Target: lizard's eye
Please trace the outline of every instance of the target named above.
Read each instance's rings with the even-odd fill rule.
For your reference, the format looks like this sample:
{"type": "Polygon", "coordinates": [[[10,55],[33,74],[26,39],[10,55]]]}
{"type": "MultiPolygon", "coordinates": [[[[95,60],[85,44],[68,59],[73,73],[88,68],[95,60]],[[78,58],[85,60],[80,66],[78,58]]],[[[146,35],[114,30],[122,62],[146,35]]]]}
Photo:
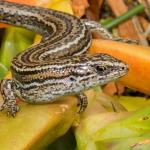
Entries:
{"type": "Polygon", "coordinates": [[[121,69],[124,70],[127,68],[123,66],[121,69]]]}
{"type": "Polygon", "coordinates": [[[107,67],[105,66],[96,66],[96,70],[99,72],[102,72],[107,70],[107,67]]]}

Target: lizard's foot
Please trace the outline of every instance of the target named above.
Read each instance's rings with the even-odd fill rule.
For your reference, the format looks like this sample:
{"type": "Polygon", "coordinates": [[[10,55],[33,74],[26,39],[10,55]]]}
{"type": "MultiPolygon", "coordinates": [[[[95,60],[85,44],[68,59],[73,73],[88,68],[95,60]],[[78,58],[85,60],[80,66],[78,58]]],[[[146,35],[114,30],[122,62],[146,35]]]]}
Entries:
{"type": "Polygon", "coordinates": [[[16,95],[15,97],[13,90],[14,92],[13,87],[13,81],[8,79],[4,79],[3,81],[2,79],[0,86],[1,94],[3,98],[4,101],[1,107],[0,108],[1,111],[6,110],[8,115],[10,115],[14,117],[15,117],[16,113],[19,111],[19,107],[16,102],[16,95]]]}
{"type": "Polygon", "coordinates": [[[0,111],[6,110],[7,111],[7,115],[10,116],[11,116],[15,117],[17,112],[19,111],[19,106],[15,103],[17,102],[11,101],[7,101],[9,102],[4,102],[0,108],[0,111]]]}
{"type": "Polygon", "coordinates": [[[84,93],[79,93],[77,96],[79,101],[78,105],[80,108],[79,113],[83,112],[86,108],[88,104],[87,97],[84,93]]]}

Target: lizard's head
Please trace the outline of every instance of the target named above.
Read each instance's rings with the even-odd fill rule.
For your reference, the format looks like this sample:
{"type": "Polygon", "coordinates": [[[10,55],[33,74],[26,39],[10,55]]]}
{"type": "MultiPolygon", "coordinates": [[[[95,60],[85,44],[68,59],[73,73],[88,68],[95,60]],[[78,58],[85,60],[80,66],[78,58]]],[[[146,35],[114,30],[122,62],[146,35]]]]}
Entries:
{"type": "Polygon", "coordinates": [[[97,73],[98,79],[100,84],[104,84],[110,81],[115,80],[125,75],[126,73],[127,75],[128,69],[128,65],[121,61],[109,55],[105,54],[98,54],[97,56],[96,54],[94,58],[93,56],[93,65],[91,65],[95,70],[96,75],[97,73]]]}
{"type": "Polygon", "coordinates": [[[89,55],[88,57],[84,57],[80,59],[80,65],[75,69],[74,70],[72,75],[73,75],[70,79],[72,78],[72,80],[75,79],[77,84],[80,88],[81,89],[88,89],[97,85],[102,85],[107,83],[113,80],[115,80],[127,74],[128,70],[128,65],[123,62],[109,55],[105,54],[97,54],[93,56],[89,55]]]}

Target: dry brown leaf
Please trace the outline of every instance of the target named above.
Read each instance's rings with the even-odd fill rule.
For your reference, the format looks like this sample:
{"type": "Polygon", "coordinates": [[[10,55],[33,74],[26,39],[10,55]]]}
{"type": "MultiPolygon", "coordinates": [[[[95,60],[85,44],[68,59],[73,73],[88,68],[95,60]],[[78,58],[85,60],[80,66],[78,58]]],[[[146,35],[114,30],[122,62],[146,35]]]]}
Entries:
{"type": "Polygon", "coordinates": [[[124,85],[120,84],[122,83],[116,82],[112,82],[108,83],[105,87],[104,85],[103,91],[107,94],[111,96],[112,96],[117,93],[117,95],[122,95],[122,93],[123,93],[125,88],[124,85]]]}
{"type": "Polygon", "coordinates": [[[116,84],[117,92],[118,95],[121,96],[125,90],[125,86],[121,83],[119,82],[114,83],[116,84]]]}
{"type": "MultiPolygon", "coordinates": [[[[140,23],[141,23],[144,30],[145,31],[146,31],[149,25],[148,19],[147,21],[144,17],[140,16],[139,19],[140,23]]],[[[148,37],[148,40],[150,40],[150,34],[148,37]]]]}
{"type": "Polygon", "coordinates": [[[89,4],[87,0],[72,0],[71,2],[73,11],[75,16],[80,17],[81,17],[85,14],[85,10],[89,7],[89,4]]]}
{"type": "Polygon", "coordinates": [[[104,0],[89,0],[89,5],[90,5],[86,11],[86,17],[91,20],[95,20],[98,21],[99,19],[100,14],[100,10],[102,7],[102,5],[104,0]]]}
{"type": "Polygon", "coordinates": [[[141,23],[144,29],[145,30],[146,30],[149,24],[148,19],[147,21],[144,17],[140,16],[139,17],[140,23],[141,23]]]}
{"type": "Polygon", "coordinates": [[[115,94],[117,92],[117,88],[116,87],[115,82],[112,82],[108,83],[105,87],[104,85],[103,91],[107,94],[111,96],[115,94]]]}

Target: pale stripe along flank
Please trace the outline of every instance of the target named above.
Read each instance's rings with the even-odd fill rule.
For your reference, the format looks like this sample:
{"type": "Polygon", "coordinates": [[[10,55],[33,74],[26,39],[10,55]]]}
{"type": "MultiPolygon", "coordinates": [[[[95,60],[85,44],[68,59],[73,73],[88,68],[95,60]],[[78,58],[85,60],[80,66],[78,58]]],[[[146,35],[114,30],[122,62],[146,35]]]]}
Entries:
{"type": "Polygon", "coordinates": [[[118,78],[126,74],[128,70],[128,68],[126,64],[106,54],[87,55],[85,53],[91,45],[91,31],[98,31],[105,38],[113,40],[113,36],[109,33],[97,23],[83,20],[71,15],[61,12],[49,9],[24,5],[8,2],[1,0],[0,3],[0,22],[22,27],[29,29],[42,35],[42,39],[40,43],[27,49],[13,58],[11,65],[11,70],[13,77],[11,80],[5,79],[1,81],[0,87],[4,102],[0,110],[6,109],[13,117],[18,111],[18,106],[16,102],[16,96],[27,102],[34,103],[47,103],[52,102],[61,96],[74,94],[78,94],[80,98],[81,108],[81,112],[87,107],[87,101],[83,93],[84,90],[91,88],[97,85],[106,83],[110,81],[118,78]]]}

